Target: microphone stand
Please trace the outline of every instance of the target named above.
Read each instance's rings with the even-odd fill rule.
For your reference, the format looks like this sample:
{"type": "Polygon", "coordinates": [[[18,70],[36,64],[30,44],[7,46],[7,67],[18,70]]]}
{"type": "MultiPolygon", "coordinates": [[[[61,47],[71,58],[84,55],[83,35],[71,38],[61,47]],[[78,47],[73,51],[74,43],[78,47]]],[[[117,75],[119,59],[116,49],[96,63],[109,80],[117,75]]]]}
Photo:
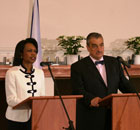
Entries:
{"type": "MultiPolygon", "coordinates": [[[[123,63],[123,67],[130,81],[130,76],[127,70],[125,65],[123,63]]],[[[134,86],[133,85],[132,83],[133,88],[135,89],[135,93],[136,93],[140,101],[140,96],[138,92],[134,86]]]]}
{"type": "Polygon", "coordinates": [[[62,129],[69,130],[75,130],[74,126],[73,125],[73,121],[71,120],[70,119],[69,115],[66,108],[63,100],[61,96],[57,87],[57,84],[56,85],[55,80],[50,67],[50,64],[46,64],[48,65],[48,69],[54,82],[54,83],[56,86],[55,88],[61,101],[63,107],[69,122],[69,127],[67,128],[62,127],[64,128],[62,129]]]}

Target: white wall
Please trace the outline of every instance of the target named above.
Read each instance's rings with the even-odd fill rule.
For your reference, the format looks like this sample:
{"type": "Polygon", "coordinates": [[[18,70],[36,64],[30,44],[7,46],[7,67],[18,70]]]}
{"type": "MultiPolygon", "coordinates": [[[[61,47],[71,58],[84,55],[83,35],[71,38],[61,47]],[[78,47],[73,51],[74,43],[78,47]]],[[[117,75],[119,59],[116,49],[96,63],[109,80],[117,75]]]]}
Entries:
{"type": "MultiPolygon", "coordinates": [[[[105,41],[105,49],[108,50],[113,49],[112,45],[118,44],[130,37],[140,35],[140,0],[39,0],[40,10],[40,19],[41,35],[42,39],[54,40],[60,35],[80,35],[87,36],[88,33],[95,31],[102,33],[104,37],[105,41]]],[[[1,17],[0,24],[0,50],[5,50],[5,48],[14,48],[18,41],[29,36],[31,19],[32,4],[33,0],[0,0],[0,19],[1,17]]]]}
{"type": "Polygon", "coordinates": [[[140,29],[139,22],[140,24],[140,7],[139,9],[140,1],[138,0],[85,0],[54,0],[49,0],[51,1],[46,1],[46,3],[44,3],[40,1],[40,8],[42,28],[41,27],[43,37],[54,38],[55,38],[61,34],[71,35],[75,35],[79,34],[82,35],[87,36],[88,33],[94,31],[101,32],[105,38],[106,44],[108,44],[112,42],[117,39],[123,38],[127,38],[132,36],[139,35],[140,29]]]}

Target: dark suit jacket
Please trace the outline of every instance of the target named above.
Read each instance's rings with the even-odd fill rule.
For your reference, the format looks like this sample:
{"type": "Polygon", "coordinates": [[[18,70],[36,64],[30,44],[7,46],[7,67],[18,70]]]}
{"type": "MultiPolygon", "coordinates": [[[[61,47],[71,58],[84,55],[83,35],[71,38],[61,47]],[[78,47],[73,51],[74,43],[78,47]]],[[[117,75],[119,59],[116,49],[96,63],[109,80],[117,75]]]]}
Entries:
{"type": "Polygon", "coordinates": [[[75,94],[80,94],[84,95],[84,98],[78,101],[77,104],[77,129],[75,130],[108,130],[112,128],[110,128],[111,120],[111,111],[105,108],[100,107],[98,108],[88,106],[90,105],[90,101],[95,97],[100,97],[102,98],[112,93],[117,93],[118,88],[119,89],[124,93],[134,92],[133,88],[130,86],[129,82],[125,77],[123,73],[123,71],[120,64],[116,58],[108,56],[104,56],[103,58],[104,58],[105,65],[107,77],[107,87],[105,84],[98,70],[93,62],[89,56],[71,65],[71,77],[74,93],[75,94]]]}

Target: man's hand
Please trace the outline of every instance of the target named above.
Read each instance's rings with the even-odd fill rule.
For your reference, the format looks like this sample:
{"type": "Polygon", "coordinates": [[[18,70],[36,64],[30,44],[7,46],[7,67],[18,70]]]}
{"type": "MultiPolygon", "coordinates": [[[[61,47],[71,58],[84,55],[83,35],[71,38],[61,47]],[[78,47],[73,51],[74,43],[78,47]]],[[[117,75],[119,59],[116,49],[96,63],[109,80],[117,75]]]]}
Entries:
{"type": "Polygon", "coordinates": [[[92,99],[91,102],[90,106],[93,107],[99,107],[99,103],[101,100],[101,98],[100,97],[96,97],[92,99]]]}

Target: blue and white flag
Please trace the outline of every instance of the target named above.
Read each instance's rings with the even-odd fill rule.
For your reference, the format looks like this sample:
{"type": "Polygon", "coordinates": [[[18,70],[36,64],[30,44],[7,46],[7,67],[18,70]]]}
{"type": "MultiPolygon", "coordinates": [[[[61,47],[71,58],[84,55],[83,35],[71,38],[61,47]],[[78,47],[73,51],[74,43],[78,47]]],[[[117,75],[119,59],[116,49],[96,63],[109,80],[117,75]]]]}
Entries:
{"type": "Polygon", "coordinates": [[[37,58],[34,64],[35,67],[40,68],[41,68],[40,63],[42,60],[42,53],[41,44],[40,29],[40,24],[39,9],[39,4],[38,0],[34,0],[34,4],[32,14],[31,30],[30,36],[31,38],[35,38],[38,44],[38,53],[37,58]]]}

